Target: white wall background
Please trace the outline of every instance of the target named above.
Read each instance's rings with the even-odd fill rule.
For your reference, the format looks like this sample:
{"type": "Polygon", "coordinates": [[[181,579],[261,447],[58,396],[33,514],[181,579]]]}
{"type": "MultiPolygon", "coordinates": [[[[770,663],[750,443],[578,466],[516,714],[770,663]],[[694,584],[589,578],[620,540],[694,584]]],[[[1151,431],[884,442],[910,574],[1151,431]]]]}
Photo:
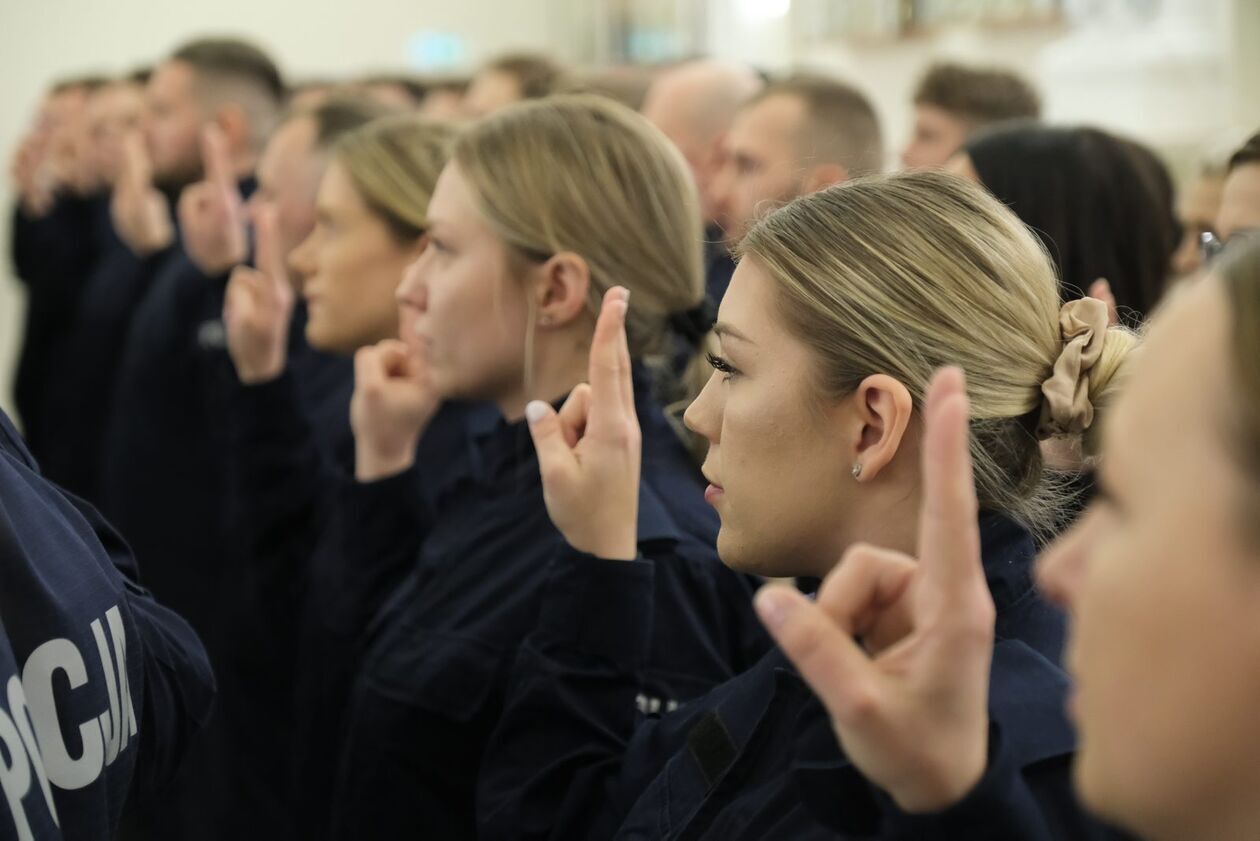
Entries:
{"type": "MultiPolygon", "coordinates": [[[[884,44],[803,46],[792,41],[788,18],[740,17],[734,8],[787,8],[786,0],[685,0],[708,21],[708,52],[778,70],[799,63],[836,72],[864,87],[882,113],[891,166],[911,124],[910,92],[923,68],[937,56],[1008,65],[1023,72],[1042,87],[1050,119],[1085,122],[1125,132],[1160,147],[1183,170],[1199,142],[1260,124],[1260,0],[1160,0],[1157,18],[1136,20],[1126,12],[1149,4],[1120,0],[1067,0],[1072,16],[1066,27],[1008,31],[959,29],[884,44]]],[[[202,4],[163,0],[0,0],[0,154],[7,165],[0,181],[0,351],[0,406],[10,408],[11,377],[24,303],[9,267],[7,158],[47,83],[58,77],[92,71],[122,72],[156,60],[185,39],[207,33],[245,35],[272,52],[289,78],[332,76],[405,67],[413,36],[423,30],[459,33],[467,45],[467,63],[512,48],[545,49],[572,61],[607,48],[593,24],[624,0],[215,0],[202,4]]]]}
{"type": "Polygon", "coordinates": [[[422,29],[464,34],[472,62],[506,49],[525,48],[549,49],[563,56],[573,56],[578,46],[573,17],[557,13],[558,4],[549,0],[214,0],[210,2],[170,2],[166,0],[0,0],[0,158],[5,163],[0,179],[0,314],[0,406],[11,411],[11,379],[24,305],[8,259],[10,193],[8,179],[9,155],[50,80],[84,72],[123,72],[159,59],[184,40],[206,33],[244,35],[270,51],[290,78],[352,74],[405,67],[411,38],[422,29]]]}

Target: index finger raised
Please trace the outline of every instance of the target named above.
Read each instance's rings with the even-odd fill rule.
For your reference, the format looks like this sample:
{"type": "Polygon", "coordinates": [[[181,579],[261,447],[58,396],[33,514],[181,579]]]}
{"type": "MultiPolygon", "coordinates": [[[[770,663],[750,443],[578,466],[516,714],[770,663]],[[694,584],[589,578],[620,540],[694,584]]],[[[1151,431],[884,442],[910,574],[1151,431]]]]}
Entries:
{"type": "Polygon", "coordinates": [[[979,556],[978,508],[969,447],[969,404],[965,388],[965,376],[959,368],[950,367],[939,370],[932,379],[925,406],[925,429],[923,453],[923,499],[921,511],[918,555],[924,578],[945,589],[969,587],[982,572],[979,556]]]}
{"type": "Polygon", "coordinates": [[[633,411],[630,385],[630,361],[625,329],[628,293],[621,287],[613,287],[605,295],[597,322],[590,352],[589,375],[591,390],[591,423],[598,423],[597,418],[609,413],[616,418],[633,411]]]}

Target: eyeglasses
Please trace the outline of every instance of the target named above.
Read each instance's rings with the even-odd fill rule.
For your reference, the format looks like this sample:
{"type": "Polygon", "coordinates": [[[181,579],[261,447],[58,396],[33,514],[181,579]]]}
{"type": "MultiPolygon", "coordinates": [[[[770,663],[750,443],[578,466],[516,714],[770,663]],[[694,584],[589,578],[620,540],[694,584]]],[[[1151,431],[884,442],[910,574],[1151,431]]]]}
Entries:
{"type": "Polygon", "coordinates": [[[1221,239],[1213,232],[1205,232],[1200,235],[1200,252],[1204,266],[1210,264],[1228,248],[1233,247],[1236,243],[1253,239],[1260,233],[1260,229],[1244,229],[1235,232],[1226,239],[1221,239]]]}

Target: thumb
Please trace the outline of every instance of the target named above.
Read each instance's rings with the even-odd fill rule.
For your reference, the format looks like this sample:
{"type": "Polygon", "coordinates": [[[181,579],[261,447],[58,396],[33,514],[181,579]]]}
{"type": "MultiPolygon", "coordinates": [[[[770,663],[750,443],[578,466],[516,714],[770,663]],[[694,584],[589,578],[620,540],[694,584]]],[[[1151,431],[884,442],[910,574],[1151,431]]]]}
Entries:
{"type": "Polygon", "coordinates": [[[870,714],[878,692],[878,680],[868,656],[859,646],[823,609],[790,586],[772,584],[761,587],[753,601],[757,612],[776,642],[823,702],[834,720],[845,722],[870,714]]]}
{"type": "Polygon", "coordinates": [[[525,414],[538,457],[541,475],[545,484],[567,474],[576,466],[576,459],[565,438],[559,416],[551,406],[543,401],[535,400],[526,405],[525,414]]]}

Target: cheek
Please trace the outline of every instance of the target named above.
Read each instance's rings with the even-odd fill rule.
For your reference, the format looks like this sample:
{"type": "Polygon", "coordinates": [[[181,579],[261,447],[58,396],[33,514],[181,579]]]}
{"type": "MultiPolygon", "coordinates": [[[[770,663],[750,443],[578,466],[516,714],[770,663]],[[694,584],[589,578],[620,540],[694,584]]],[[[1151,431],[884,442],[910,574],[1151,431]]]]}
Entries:
{"type": "Polygon", "coordinates": [[[726,400],[721,429],[720,462],[721,477],[726,493],[726,503],[722,511],[725,542],[723,557],[732,565],[773,575],[796,575],[815,567],[843,506],[838,505],[833,490],[840,478],[824,441],[814,440],[814,436],[801,431],[812,428],[807,420],[794,413],[765,408],[792,404],[786,396],[771,396],[754,404],[732,389],[726,400]]]}

